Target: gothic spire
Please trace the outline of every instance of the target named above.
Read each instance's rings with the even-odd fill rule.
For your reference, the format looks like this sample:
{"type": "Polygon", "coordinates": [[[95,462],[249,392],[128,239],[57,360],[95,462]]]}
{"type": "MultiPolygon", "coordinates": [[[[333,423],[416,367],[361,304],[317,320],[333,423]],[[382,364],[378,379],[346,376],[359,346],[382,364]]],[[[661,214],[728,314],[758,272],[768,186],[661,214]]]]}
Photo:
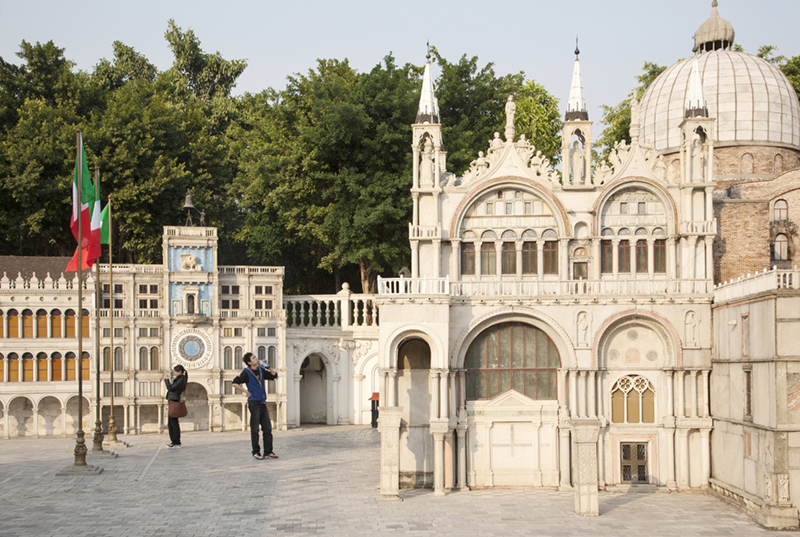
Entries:
{"type": "Polygon", "coordinates": [[[708,111],[704,95],[702,83],[702,77],[697,56],[693,56],[686,97],[685,118],[694,117],[708,117],[708,111]]]}
{"type": "Polygon", "coordinates": [[[435,86],[432,79],[431,70],[431,62],[430,49],[426,55],[426,63],[424,68],[422,88],[421,93],[419,106],[415,122],[419,124],[426,123],[436,124],[440,123],[439,114],[438,100],[435,94],[435,86]]]}
{"type": "Polygon", "coordinates": [[[586,107],[579,56],[580,52],[578,46],[578,40],[576,36],[576,47],[575,52],[576,58],[574,64],[571,86],[569,96],[568,107],[565,116],[565,121],[578,120],[588,121],[588,113],[586,107]]]}

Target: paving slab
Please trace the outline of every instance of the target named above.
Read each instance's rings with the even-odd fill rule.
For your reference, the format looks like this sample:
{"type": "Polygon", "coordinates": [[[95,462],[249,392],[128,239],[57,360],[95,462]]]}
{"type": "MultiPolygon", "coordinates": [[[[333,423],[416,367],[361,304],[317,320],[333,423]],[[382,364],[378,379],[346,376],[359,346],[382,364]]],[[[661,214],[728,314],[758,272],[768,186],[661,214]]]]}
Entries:
{"type": "Polygon", "coordinates": [[[430,490],[401,491],[402,502],[378,502],[379,460],[379,432],[367,426],[338,426],[275,431],[275,450],[280,459],[257,461],[251,458],[249,433],[183,433],[183,449],[166,449],[167,435],[123,436],[129,447],[118,451],[119,458],[91,461],[104,469],[98,476],[55,477],[57,472],[73,461],[74,438],[25,438],[0,440],[0,536],[159,537],[210,537],[280,535],[325,535],[354,536],[383,534],[485,536],[534,535],[543,537],[612,536],[645,533],[649,536],[758,536],[775,534],[758,526],[744,514],[712,496],[698,493],[599,493],[600,517],[576,517],[573,493],[538,490],[494,489],[455,492],[436,498],[430,490]]]}

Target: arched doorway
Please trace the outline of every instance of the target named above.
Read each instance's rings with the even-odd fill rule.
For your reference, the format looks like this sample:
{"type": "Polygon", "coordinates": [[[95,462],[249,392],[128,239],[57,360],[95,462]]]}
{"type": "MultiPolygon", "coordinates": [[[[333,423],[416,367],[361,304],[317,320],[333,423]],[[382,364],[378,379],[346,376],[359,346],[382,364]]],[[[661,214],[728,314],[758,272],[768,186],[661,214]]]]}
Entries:
{"type": "Polygon", "coordinates": [[[39,428],[38,435],[49,436],[56,434],[61,434],[62,430],[61,426],[62,410],[61,402],[55,396],[44,396],[38,403],[38,416],[39,414],[38,425],[39,428]]]}
{"type": "Polygon", "coordinates": [[[327,424],[329,415],[328,408],[328,391],[327,386],[328,374],[325,362],[319,354],[311,354],[304,359],[299,373],[303,376],[300,382],[300,423],[317,424],[327,424]]]}
{"type": "Polygon", "coordinates": [[[404,339],[398,346],[397,369],[397,390],[398,406],[403,408],[400,431],[400,488],[432,487],[433,483],[434,445],[430,430],[431,408],[430,370],[431,364],[431,349],[426,341],[418,337],[404,339]]]}
{"type": "Polygon", "coordinates": [[[10,437],[21,436],[34,436],[33,402],[26,397],[17,397],[10,402],[8,406],[8,421],[9,429],[8,433],[10,437]]]}
{"type": "MultiPolygon", "coordinates": [[[[78,397],[74,396],[67,401],[66,412],[66,430],[67,434],[75,434],[78,430],[77,426],[79,421],[78,414],[78,397]]],[[[94,427],[92,420],[90,403],[84,396],[82,404],[82,429],[85,433],[94,427]]]]}
{"type": "Polygon", "coordinates": [[[193,382],[189,382],[184,393],[185,401],[188,413],[186,417],[180,419],[181,431],[204,430],[209,430],[209,412],[208,395],[206,390],[202,385],[193,382]]]}

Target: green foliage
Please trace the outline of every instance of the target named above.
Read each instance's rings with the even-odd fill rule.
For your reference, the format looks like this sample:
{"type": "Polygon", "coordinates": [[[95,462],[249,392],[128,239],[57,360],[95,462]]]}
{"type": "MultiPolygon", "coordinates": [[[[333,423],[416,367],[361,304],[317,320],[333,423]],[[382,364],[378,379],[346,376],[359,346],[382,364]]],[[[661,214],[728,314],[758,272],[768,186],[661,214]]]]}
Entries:
{"type": "Polygon", "coordinates": [[[643,73],[636,77],[638,84],[631,92],[627,98],[615,106],[601,105],[603,111],[602,122],[607,126],[595,144],[597,155],[596,161],[605,160],[617,142],[624,140],[630,144],[630,127],[631,115],[630,106],[631,100],[634,96],[640,101],[648,87],[667,67],[650,62],[645,62],[642,69],[643,73]]]}
{"type": "Polygon", "coordinates": [[[788,58],[782,55],[773,55],[778,51],[778,47],[769,45],[764,45],[759,47],[757,55],[775,65],[786,75],[793,87],[799,99],[800,97],[800,56],[788,58]]]}
{"type": "Polygon", "coordinates": [[[464,54],[457,63],[450,63],[440,55],[436,47],[431,47],[431,53],[441,71],[436,81],[443,135],[448,153],[448,168],[459,175],[468,168],[471,161],[475,159],[478,150],[485,149],[496,131],[502,131],[505,124],[504,106],[509,95],[517,93],[524,84],[524,73],[498,77],[491,62],[479,69],[477,55],[469,58],[464,54]]]}
{"type": "Polygon", "coordinates": [[[553,165],[557,164],[561,157],[561,140],[560,135],[562,122],[558,107],[558,99],[553,96],[541,85],[531,79],[520,89],[515,98],[516,106],[515,127],[517,136],[524,134],[529,141],[549,159],[553,165]]]}
{"type": "Polygon", "coordinates": [[[186,77],[187,82],[196,97],[201,100],[207,101],[217,96],[227,97],[247,65],[246,60],[224,60],[219,52],[212,54],[204,53],[200,48],[200,42],[191,29],[184,33],[171,18],[168,24],[168,30],[164,33],[175,58],[173,67],[186,77]]]}

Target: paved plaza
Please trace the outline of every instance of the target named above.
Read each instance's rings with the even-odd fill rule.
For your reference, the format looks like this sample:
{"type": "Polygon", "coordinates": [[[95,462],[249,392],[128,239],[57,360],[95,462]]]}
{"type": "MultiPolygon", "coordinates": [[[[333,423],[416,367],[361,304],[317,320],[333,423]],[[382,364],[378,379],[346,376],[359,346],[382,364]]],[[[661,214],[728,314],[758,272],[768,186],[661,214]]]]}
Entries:
{"type": "Polygon", "coordinates": [[[427,490],[402,491],[402,502],[378,502],[379,435],[376,429],[358,426],[308,428],[275,432],[275,449],[281,458],[256,462],[250,456],[249,433],[184,433],[182,450],[167,450],[167,435],[122,437],[131,447],[118,450],[119,458],[89,461],[104,468],[101,475],[90,477],[56,477],[56,473],[72,462],[73,438],[24,438],[0,441],[0,536],[163,536],[330,535],[372,535],[390,533],[425,535],[533,535],[547,537],[632,535],[645,533],[651,536],[751,536],[772,534],[732,507],[711,496],[700,494],[600,493],[600,517],[584,518],[574,515],[572,493],[532,490],[490,490],[455,492],[440,499],[427,490]]]}

